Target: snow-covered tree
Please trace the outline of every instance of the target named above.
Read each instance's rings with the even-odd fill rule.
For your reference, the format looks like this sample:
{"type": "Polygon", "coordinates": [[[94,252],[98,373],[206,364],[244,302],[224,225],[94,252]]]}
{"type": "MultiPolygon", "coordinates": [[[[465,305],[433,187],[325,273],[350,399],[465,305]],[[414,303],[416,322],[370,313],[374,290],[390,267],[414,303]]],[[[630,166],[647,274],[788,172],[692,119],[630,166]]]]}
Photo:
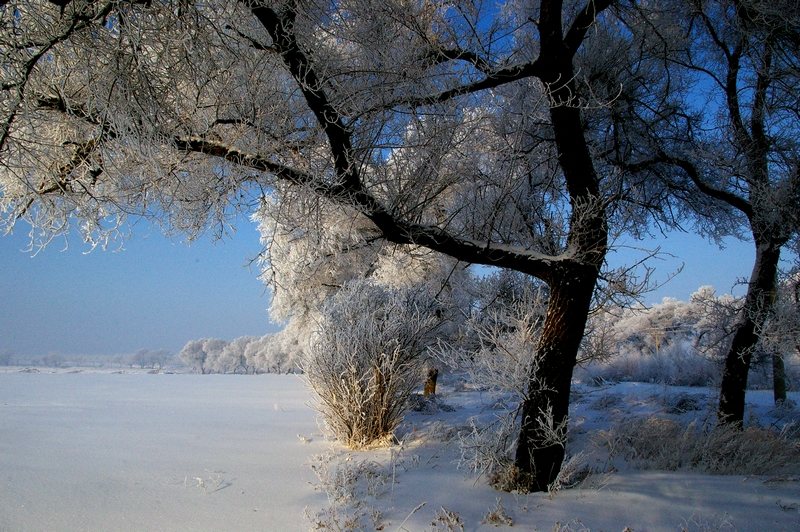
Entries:
{"type": "Polygon", "coordinates": [[[254,368],[256,373],[295,373],[300,371],[300,357],[305,350],[300,346],[301,337],[292,328],[291,322],[282,330],[276,333],[257,338],[247,344],[244,350],[245,359],[248,366],[254,368]]]}
{"type": "MultiPolygon", "coordinates": [[[[755,259],[747,291],[727,353],[720,390],[719,421],[741,426],[744,417],[745,397],[749,370],[763,330],[773,313],[781,251],[788,246],[796,250],[800,239],[800,146],[798,142],[800,89],[800,13],[794,0],[683,0],[658,3],[683,30],[663,36],[665,44],[661,54],[676,75],[692,79],[696,90],[684,92],[682,120],[671,123],[670,132],[651,132],[649,138],[659,146],[654,157],[642,157],[635,166],[649,168],[668,180],[672,196],[695,213],[699,229],[712,236],[745,234],[755,245],[755,259]]],[[[655,33],[662,27],[654,25],[655,33]]]]}
{"type": "Polygon", "coordinates": [[[130,356],[128,362],[132,365],[137,365],[141,368],[150,367],[156,369],[161,369],[168,361],[173,356],[169,351],[161,349],[157,350],[141,349],[130,356]]]}
{"type": "Polygon", "coordinates": [[[120,231],[130,213],[157,217],[170,229],[193,236],[211,226],[223,232],[232,214],[278,200],[275,240],[296,238],[296,217],[324,222],[330,212],[346,218],[336,230],[364,242],[360,228],[402,250],[426,248],[465,263],[489,265],[538,278],[549,286],[548,312],[536,347],[537,375],[530,375],[515,456],[521,490],[545,490],[556,476],[564,456],[564,447],[541,439],[534,423],[542,412],[550,412],[557,426],[567,418],[571,377],[593,295],[608,247],[609,221],[617,231],[642,231],[663,190],[623,162],[651,149],[638,127],[644,120],[657,131],[677,112],[670,101],[671,79],[654,58],[653,17],[640,15],[633,2],[606,0],[479,1],[397,0],[144,1],[132,0],[6,2],[0,10],[2,68],[0,83],[0,209],[8,227],[23,219],[32,225],[34,246],[76,226],[93,245],[104,245],[120,231]]]}
{"type": "Polygon", "coordinates": [[[299,339],[293,344],[299,351],[292,356],[302,356],[308,337],[319,327],[320,313],[326,301],[339,292],[348,282],[367,279],[385,288],[406,290],[418,293],[420,301],[427,296],[427,311],[438,315],[440,335],[456,329],[470,298],[471,275],[466,265],[448,257],[417,246],[393,244],[381,239],[367,219],[357,217],[351,208],[335,205],[318,205],[306,211],[301,207],[308,201],[319,204],[319,200],[313,197],[297,198],[298,191],[291,189],[282,194],[277,192],[265,201],[255,216],[267,251],[262,278],[272,289],[273,296],[270,314],[273,320],[287,324],[279,336],[287,341],[293,334],[299,339]],[[286,193],[295,194],[293,201],[283,197],[286,193]],[[290,207],[293,214],[281,212],[290,207]]]}
{"type": "Polygon", "coordinates": [[[221,354],[227,345],[225,340],[210,338],[205,339],[191,340],[183,347],[178,356],[182,362],[196,371],[203,374],[215,372],[219,367],[217,362],[221,354]]]}

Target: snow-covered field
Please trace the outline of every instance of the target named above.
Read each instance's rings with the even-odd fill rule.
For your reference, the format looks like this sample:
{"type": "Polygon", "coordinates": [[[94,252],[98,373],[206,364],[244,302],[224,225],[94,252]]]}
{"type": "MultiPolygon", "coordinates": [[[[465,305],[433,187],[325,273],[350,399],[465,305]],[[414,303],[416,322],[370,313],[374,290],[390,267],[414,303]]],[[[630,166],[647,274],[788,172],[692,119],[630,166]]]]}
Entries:
{"type": "Polygon", "coordinates": [[[139,531],[194,530],[300,530],[309,528],[303,518],[304,507],[322,504],[324,497],[312,489],[313,474],[306,465],[310,456],[323,451],[326,446],[321,440],[303,443],[297,437],[316,431],[315,415],[307,405],[308,396],[300,379],[291,376],[169,375],[80,373],[76,374],[36,374],[0,373],[0,531],[134,530],[139,531]]]}
{"type": "MultiPolygon", "coordinates": [[[[548,494],[502,494],[455,468],[460,454],[454,432],[472,415],[491,416],[491,399],[477,392],[442,387],[439,400],[455,410],[410,414],[401,432],[402,446],[352,454],[324,440],[317,425],[307,389],[297,376],[271,376],[66,373],[0,373],[0,531],[135,530],[289,531],[352,524],[362,528],[390,530],[492,530],[494,523],[509,522],[518,530],[735,530],[800,530],[800,478],[793,473],[768,476],[713,476],[691,472],[638,471],[628,468],[602,473],[604,456],[588,456],[585,461],[597,471],[579,488],[548,494]]],[[[571,452],[587,447],[591,436],[620,418],[669,410],[681,396],[700,408],[680,415],[705,416],[704,407],[713,406],[714,392],[701,389],[674,389],[658,385],[622,384],[605,388],[575,387],[571,452]]],[[[750,392],[751,414],[768,423],[777,422],[768,392],[750,392]]]]}

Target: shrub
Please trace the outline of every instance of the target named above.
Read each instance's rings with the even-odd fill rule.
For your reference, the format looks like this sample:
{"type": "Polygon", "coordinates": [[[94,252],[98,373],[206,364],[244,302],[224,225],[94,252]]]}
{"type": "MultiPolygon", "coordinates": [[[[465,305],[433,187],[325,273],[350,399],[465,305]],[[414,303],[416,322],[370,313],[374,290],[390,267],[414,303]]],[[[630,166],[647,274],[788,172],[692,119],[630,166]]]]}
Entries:
{"type": "Polygon", "coordinates": [[[303,364],[308,383],[319,398],[319,410],[328,428],[336,439],[351,448],[360,448],[386,441],[403,418],[409,396],[420,381],[422,354],[430,342],[437,323],[434,315],[426,311],[420,297],[408,291],[386,289],[366,281],[357,281],[344,286],[324,307],[319,325],[303,364]]]}

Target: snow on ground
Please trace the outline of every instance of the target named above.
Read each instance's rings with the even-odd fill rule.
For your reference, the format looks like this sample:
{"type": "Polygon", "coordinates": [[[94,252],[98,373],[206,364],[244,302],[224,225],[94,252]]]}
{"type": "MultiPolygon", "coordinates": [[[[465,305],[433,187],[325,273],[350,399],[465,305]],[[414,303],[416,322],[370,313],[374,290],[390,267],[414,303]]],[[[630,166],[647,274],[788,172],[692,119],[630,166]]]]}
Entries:
{"type": "MultiPolygon", "coordinates": [[[[363,529],[400,530],[494,530],[494,523],[513,523],[511,530],[677,531],[682,530],[800,530],[800,477],[790,474],[771,476],[714,476],[690,472],[637,471],[631,468],[592,475],[582,486],[549,496],[500,493],[455,467],[460,455],[456,434],[470,416],[491,416],[494,399],[485,394],[441,386],[439,400],[455,410],[410,414],[401,431],[402,445],[354,454],[325,441],[319,434],[308,391],[296,376],[171,375],[80,373],[0,373],[0,531],[77,530],[162,530],[287,531],[352,524],[363,529]]],[[[591,436],[620,418],[668,411],[682,398],[699,407],[679,416],[707,416],[704,409],[714,403],[715,393],[697,388],[677,389],[647,384],[623,384],[598,388],[575,386],[571,453],[588,446],[591,436]]],[[[787,414],[772,410],[770,392],[750,392],[750,413],[766,424],[786,422],[787,414]]],[[[589,455],[586,462],[600,471],[606,457],[589,455]]]]}
{"type": "Polygon", "coordinates": [[[308,396],[301,379],[292,376],[168,375],[80,373],[79,374],[0,374],[0,531],[226,530],[307,530],[303,515],[305,506],[321,504],[323,497],[308,484],[315,478],[306,465],[310,456],[327,448],[323,440],[310,435],[317,431],[314,412],[307,406],[308,396]]]}

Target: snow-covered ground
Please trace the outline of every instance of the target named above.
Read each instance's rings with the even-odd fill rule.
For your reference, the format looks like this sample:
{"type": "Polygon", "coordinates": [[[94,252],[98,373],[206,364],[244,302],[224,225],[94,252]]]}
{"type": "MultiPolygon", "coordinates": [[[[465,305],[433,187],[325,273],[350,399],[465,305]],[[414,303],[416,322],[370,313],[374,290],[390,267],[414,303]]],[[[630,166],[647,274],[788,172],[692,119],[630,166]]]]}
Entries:
{"type": "MultiPolygon", "coordinates": [[[[297,376],[174,375],[122,374],[62,371],[56,374],[0,372],[0,531],[135,530],[264,530],[287,531],[348,525],[385,530],[493,530],[493,521],[521,530],[738,530],[800,530],[800,478],[794,472],[769,476],[714,476],[692,472],[641,471],[618,467],[611,473],[605,456],[586,456],[586,463],[597,471],[581,487],[552,494],[501,494],[455,467],[460,454],[455,433],[472,416],[492,416],[492,399],[478,392],[440,388],[440,401],[455,410],[410,414],[401,432],[402,446],[351,454],[321,437],[306,387],[297,376]]],[[[703,408],[714,405],[714,392],[702,389],[677,389],[647,384],[622,384],[602,388],[575,386],[571,452],[589,448],[590,437],[620,419],[672,410],[682,397],[691,407],[679,416],[707,416],[703,408]]],[[[750,413],[766,424],[785,422],[797,414],[775,412],[768,392],[750,392],[750,413]]]]}
{"type": "Polygon", "coordinates": [[[315,477],[306,465],[310,457],[328,447],[321,439],[304,443],[297,438],[317,431],[314,414],[307,404],[308,396],[301,379],[292,376],[170,375],[79,373],[40,374],[0,373],[0,531],[225,530],[307,530],[303,508],[323,503],[324,496],[314,491],[310,483],[315,477]]]}

